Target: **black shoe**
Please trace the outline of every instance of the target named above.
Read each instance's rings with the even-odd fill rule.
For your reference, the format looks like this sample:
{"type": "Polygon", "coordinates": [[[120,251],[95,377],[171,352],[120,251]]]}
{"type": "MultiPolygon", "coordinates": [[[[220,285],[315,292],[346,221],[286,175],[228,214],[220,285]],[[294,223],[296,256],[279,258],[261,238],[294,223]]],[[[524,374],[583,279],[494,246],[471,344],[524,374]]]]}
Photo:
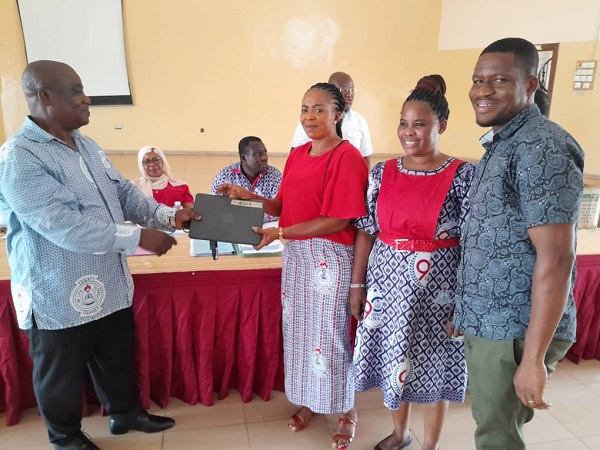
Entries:
{"type": "Polygon", "coordinates": [[[113,414],[109,422],[110,432],[115,435],[124,434],[131,430],[138,430],[147,433],[152,433],[164,431],[174,426],[176,422],[172,419],[167,417],[153,415],[144,410],[140,410],[136,409],[127,413],[121,413],[113,414]]]}
{"type": "Polygon", "coordinates": [[[100,450],[100,448],[94,444],[88,436],[82,432],[77,434],[60,440],[53,443],[54,448],[57,449],[82,450],[100,450]]]}

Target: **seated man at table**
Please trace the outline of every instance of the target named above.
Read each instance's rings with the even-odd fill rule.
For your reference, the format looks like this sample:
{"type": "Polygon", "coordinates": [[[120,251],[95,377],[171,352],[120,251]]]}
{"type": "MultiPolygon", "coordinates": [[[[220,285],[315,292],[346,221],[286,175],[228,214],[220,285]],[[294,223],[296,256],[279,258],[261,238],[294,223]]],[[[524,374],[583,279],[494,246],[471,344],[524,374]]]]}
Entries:
{"type": "MultiPolygon", "coordinates": [[[[267,150],[260,138],[253,136],[248,136],[241,139],[238,146],[240,161],[223,168],[214,178],[211,189],[211,194],[217,194],[218,187],[227,183],[238,185],[260,196],[268,198],[273,198],[278,192],[282,177],[281,173],[277,168],[268,165],[268,157],[267,150]]],[[[265,223],[277,220],[279,218],[265,214],[264,219],[265,223]]]]}
{"type": "Polygon", "coordinates": [[[88,124],[90,99],[85,95],[80,77],[69,65],[45,60],[30,63],[23,72],[22,85],[30,112],[18,133],[0,148],[0,212],[8,225],[7,246],[11,275],[11,290],[19,325],[28,334],[33,365],[33,384],[38,407],[47,427],[50,442],[59,449],[99,449],[81,430],[82,384],[86,370],[90,373],[99,399],[110,415],[109,427],[112,434],[123,434],[131,430],[158,432],[173,427],[173,419],[148,414],[141,406],[135,379],[135,343],[132,305],[133,283],[127,264],[127,255],[134,253],[138,246],[162,256],[176,243],[174,238],[156,228],[172,229],[200,216],[190,209],[174,210],[147,197],[120,174],[97,144],[79,132],[79,128],[88,124]],[[126,221],[142,224],[148,228],[141,228],[126,221]]]}

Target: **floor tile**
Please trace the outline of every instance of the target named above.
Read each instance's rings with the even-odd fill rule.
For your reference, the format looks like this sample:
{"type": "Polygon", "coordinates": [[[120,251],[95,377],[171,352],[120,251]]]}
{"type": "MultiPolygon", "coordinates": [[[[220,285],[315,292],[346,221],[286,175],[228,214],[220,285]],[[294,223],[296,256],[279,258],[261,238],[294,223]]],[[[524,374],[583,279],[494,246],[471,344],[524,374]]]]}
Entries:
{"type": "Polygon", "coordinates": [[[571,439],[563,440],[527,445],[527,450],[589,450],[588,446],[587,446],[582,442],[579,439],[573,438],[571,439]]]}
{"type": "Polygon", "coordinates": [[[384,408],[386,409],[383,403],[383,393],[380,389],[374,388],[368,391],[362,392],[357,392],[355,398],[355,405],[359,412],[361,411],[373,409],[380,409],[384,408]]]}
{"type": "Polygon", "coordinates": [[[575,403],[551,408],[549,412],[555,418],[567,429],[575,436],[580,437],[597,435],[600,429],[600,411],[599,402],[593,403],[577,404],[575,403]]]}
{"type": "Polygon", "coordinates": [[[215,450],[219,449],[242,450],[250,450],[247,428],[245,424],[238,424],[240,425],[218,426],[205,428],[176,430],[176,428],[168,432],[164,432],[164,439],[163,450],[215,450]]]}
{"type": "Polygon", "coordinates": [[[252,401],[243,405],[246,422],[251,423],[265,421],[280,420],[289,419],[295,412],[298,408],[298,406],[291,404],[287,399],[285,393],[277,391],[272,391],[271,400],[267,402],[264,401],[254,394],[254,396],[252,401]]]}
{"type": "Polygon", "coordinates": [[[37,408],[30,408],[22,413],[20,423],[16,425],[8,427],[6,425],[6,414],[0,415],[0,449],[12,449],[30,445],[44,445],[48,443],[48,435],[43,421],[38,412],[37,408]]]}
{"type": "MultiPolygon", "coordinates": [[[[286,449],[321,450],[331,448],[331,437],[324,416],[315,416],[306,428],[299,432],[290,432],[287,426],[288,420],[278,420],[266,422],[249,423],[247,426],[251,450],[282,450],[286,449]]],[[[351,449],[356,450],[353,445],[351,449]]]]}
{"type": "Polygon", "coordinates": [[[600,393],[595,392],[585,384],[578,384],[565,387],[559,386],[548,386],[544,392],[544,398],[552,404],[551,410],[556,407],[573,405],[594,404],[600,404],[600,393]]]}
{"type": "Polygon", "coordinates": [[[164,433],[155,433],[151,434],[138,432],[129,432],[128,434],[124,435],[97,438],[93,438],[93,442],[103,450],[161,450],[163,447],[163,443],[164,433]]]}
{"type": "Polygon", "coordinates": [[[588,447],[593,450],[600,450],[600,434],[598,435],[583,437],[579,439],[588,447]]]}
{"type": "Polygon", "coordinates": [[[239,393],[232,390],[225,399],[221,400],[215,397],[214,405],[208,407],[201,404],[190,405],[178,399],[171,398],[165,414],[176,420],[176,424],[175,428],[178,430],[241,424],[245,423],[244,407],[239,393]]]}
{"type": "Polygon", "coordinates": [[[525,440],[527,444],[553,442],[557,440],[574,438],[574,435],[553,416],[547,411],[536,411],[533,420],[524,427],[525,440]]]}
{"type": "Polygon", "coordinates": [[[575,364],[568,360],[564,360],[559,365],[577,380],[583,383],[593,383],[600,382],[600,360],[581,360],[579,364],[575,364]]]}

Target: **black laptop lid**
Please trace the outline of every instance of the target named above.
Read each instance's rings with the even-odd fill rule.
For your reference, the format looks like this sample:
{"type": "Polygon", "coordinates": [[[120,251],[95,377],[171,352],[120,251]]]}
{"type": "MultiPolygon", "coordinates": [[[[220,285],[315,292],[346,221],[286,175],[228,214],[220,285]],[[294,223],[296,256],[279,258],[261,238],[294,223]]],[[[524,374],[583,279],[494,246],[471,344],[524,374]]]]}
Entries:
{"type": "Polygon", "coordinates": [[[196,194],[194,208],[202,217],[200,221],[191,220],[189,238],[244,244],[258,245],[261,239],[261,235],[253,231],[252,227],[263,227],[264,202],[260,200],[252,200],[232,199],[228,197],[206,194],[196,194]]]}

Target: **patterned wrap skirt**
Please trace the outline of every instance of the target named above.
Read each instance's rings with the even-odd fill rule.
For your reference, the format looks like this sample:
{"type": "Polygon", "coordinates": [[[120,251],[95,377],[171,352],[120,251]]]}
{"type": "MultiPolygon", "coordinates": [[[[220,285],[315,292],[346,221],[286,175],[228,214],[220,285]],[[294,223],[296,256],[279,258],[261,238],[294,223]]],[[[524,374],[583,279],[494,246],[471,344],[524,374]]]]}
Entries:
{"type": "Polygon", "coordinates": [[[313,412],[323,414],[342,413],[352,409],[354,401],[354,371],[350,338],[350,321],[349,288],[353,255],[353,247],[318,238],[305,240],[288,240],[285,245],[282,261],[282,320],[284,348],[285,391],[290,402],[310,408],[313,412]]]}
{"type": "Polygon", "coordinates": [[[456,267],[460,254],[458,248],[441,249],[433,253],[398,251],[376,239],[369,261],[366,278],[368,289],[364,320],[358,324],[354,357],[357,376],[356,385],[358,391],[364,391],[376,387],[383,391],[385,406],[393,410],[399,409],[401,402],[422,403],[432,403],[442,400],[464,402],[467,380],[467,373],[462,340],[450,339],[444,327],[453,311],[452,297],[456,279],[456,267]]]}

